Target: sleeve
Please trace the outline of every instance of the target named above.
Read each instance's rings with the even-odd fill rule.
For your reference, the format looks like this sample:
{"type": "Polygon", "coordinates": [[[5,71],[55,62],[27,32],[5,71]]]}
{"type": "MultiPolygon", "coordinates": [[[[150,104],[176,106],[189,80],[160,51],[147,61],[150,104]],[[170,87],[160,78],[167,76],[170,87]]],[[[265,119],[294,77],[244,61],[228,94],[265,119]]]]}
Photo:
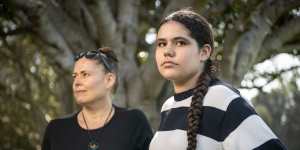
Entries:
{"type": "Polygon", "coordinates": [[[50,138],[51,140],[50,135],[52,126],[52,122],[50,122],[47,126],[45,131],[42,143],[41,150],[51,150],[51,143],[50,138]]]}
{"type": "Polygon", "coordinates": [[[153,136],[153,133],[148,121],[146,117],[143,112],[139,110],[135,110],[135,115],[137,118],[135,124],[136,124],[135,133],[133,139],[134,139],[133,143],[135,144],[135,150],[147,150],[149,149],[149,145],[153,136]]]}
{"type": "Polygon", "coordinates": [[[239,150],[243,149],[267,150],[271,149],[274,150],[285,150],[286,148],[267,125],[256,113],[253,107],[251,107],[249,103],[245,100],[240,97],[231,101],[226,110],[222,124],[221,135],[224,140],[222,144],[225,150],[239,150]]]}

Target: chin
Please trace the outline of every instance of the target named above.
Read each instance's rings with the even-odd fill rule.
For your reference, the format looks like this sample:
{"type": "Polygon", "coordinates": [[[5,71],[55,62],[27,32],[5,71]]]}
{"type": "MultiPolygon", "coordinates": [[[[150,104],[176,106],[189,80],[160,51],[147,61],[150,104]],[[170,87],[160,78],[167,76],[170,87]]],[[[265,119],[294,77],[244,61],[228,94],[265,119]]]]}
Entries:
{"type": "Polygon", "coordinates": [[[76,104],[82,106],[80,105],[84,105],[85,102],[81,100],[76,100],[76,104]]]}
{"type": "Polygon", "coordinates": [[[178,74],[177,74],[173,72],[164,72],[160,74],[165,78],[165,79],[173,81],[178,79],[178,74]]]}
{"type": "Polygon", "coordinates": [[[81,98],[77,98],[76,101],[77,104],[80,105],[84,105],[90,102],[88,101],[90,100],[88,100],[81,98]]]}

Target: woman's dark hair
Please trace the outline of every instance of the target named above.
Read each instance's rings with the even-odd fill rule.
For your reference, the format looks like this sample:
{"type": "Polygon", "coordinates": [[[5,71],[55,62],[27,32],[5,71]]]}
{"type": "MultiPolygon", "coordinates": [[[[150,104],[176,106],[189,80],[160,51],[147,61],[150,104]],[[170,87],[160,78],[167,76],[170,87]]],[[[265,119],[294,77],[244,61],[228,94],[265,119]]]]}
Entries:
{"type": "MultiPolygon", "coordinates": [[[[213,63],[211,59],[209,59],[205,62],[205,66],[203,71],[199,77],[195,87],[193,91],[193,95],[190,108],[187,116],[188,120],[188,124],[187,135],[188,143],[187,150],[195,150],[197,146],[197,132],[199,132],[200,127],[200,123],[202,119],[203,110],[204,110],[203,104],[203,100],[208,90],[211,81],[215,78],[215,74],[216,68],[213,63]]],[[[180,23],[184,26],[190,31],[191,37],[195,39],[197,42],[199,49],[206,44],[210,45],[213,52],[214,46],[214,40],[211,27],[205,18],[198,14],[190,10],[180,10],[171,14],[162,20],[160,26],[169,21],[175,21],[180,23]]]]}
{"type": "Polygon", "coordinates": [[[115,92],[118,85],[118,60],[116,55],[112,50],[111,48],[107,47],[103,47],[96,50],[87,51],[83,51],[79,53],[75,56],[74,60],[77,61],[83,57],[90,59],[96,60],[97,62],[98,63],[103,65],[106,73],[110,72],[115,74],[117,78],[116,79],[116,83],[115,83],[113,91],[115,92]]]}

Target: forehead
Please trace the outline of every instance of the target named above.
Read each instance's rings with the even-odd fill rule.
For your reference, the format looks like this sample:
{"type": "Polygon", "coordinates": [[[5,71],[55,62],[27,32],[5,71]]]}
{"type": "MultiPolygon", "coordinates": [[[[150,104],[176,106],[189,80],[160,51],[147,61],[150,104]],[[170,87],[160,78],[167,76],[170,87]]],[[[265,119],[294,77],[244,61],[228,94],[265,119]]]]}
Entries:
{"type": "Polygon", "coordinates": [[[75,72],[88,71],[94,71],[100,69],[101,69],[102,65],[100,65],[97,61],[92,59],[88,59],[84,57],[82,58],[79,59],[79,60],[75,62],[74,67],[74,74],[75,72]]]}
{"type": "Polygon", "coordinates": [[[157,37],[160,38],[167,38],[181,36],[190,36],[190,31],[182,24],[178,22],[174,21],[169,21],[165,23],[159,28],[159,29],[157,37]]]}

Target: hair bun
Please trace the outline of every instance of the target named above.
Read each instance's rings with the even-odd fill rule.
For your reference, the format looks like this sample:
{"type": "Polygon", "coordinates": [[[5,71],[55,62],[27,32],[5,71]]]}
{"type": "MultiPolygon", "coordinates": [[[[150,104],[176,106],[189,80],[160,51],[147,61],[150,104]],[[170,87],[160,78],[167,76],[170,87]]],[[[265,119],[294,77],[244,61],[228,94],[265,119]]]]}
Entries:
{"type": "Polygon", "coordinates": [[[107,53],[112,51],[113,50],[109,47],[101,47],[103,48],[99,48],[98,50],[104,53],[107,53]]]}
{"type": "Polygon", "coordinates": [[[102,47],[97,50],[103,53],[107,55],[106,56],[113,60],[114,61],[118,62],[118,59],[116,55],[112,49],[113,48],[107,47],[102,47]]]}

